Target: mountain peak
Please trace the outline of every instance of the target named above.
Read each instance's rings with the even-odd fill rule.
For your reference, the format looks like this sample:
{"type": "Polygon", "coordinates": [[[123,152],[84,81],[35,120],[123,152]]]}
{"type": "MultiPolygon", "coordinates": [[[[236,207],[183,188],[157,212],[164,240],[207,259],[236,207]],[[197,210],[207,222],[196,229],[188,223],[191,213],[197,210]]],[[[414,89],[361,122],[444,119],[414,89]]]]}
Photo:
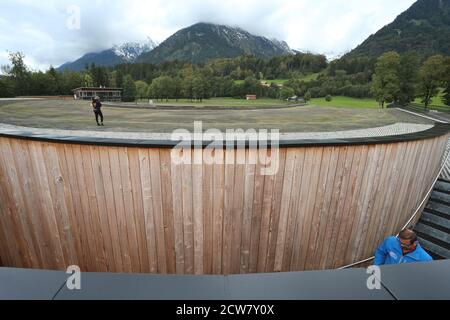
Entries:
{"type": "Polygon", "coordinates": [[[140,42],[128,42],[121,45],[115,45],[112,49],[117,56],[123,58],[127,62],[134,62],[142,53],[149,52],[154,49],[157,45],[152,39],[148,37],[146,41],[140,42]]]}
{"type": "Polygon", "coordinates": [[[138,61],[142,62],[159,63],[176,60],[196,63],[218,58],[231,58],[243,55],[252,55],[263,58],[270,58],[277,56],[292,54],[294,53],[284,41],[270,40],[264,37],[253,35],[247,31],[239,27],[216,24],[204,22],[200,22],[180,30],[170,37],[159,46],[152,51],[141,56],[138,61]]]}
{"type": "Polygon", "coordinates": [[[103,66],[107,67],[125,63],[134,63],[138,57],[147,52],[149,52],[154,49],[157,45],[149,36],[147,39],[141,42],[127,42],[120,45],[115,45],[110,49],[99,52],[87,53],[77,60],[73,62],[64,63],[56,70],[60,71],[69,70],[76,71],[80,71],[84,69],[86,65],[90,65],[93,63],[98,66],[103,66]]]}

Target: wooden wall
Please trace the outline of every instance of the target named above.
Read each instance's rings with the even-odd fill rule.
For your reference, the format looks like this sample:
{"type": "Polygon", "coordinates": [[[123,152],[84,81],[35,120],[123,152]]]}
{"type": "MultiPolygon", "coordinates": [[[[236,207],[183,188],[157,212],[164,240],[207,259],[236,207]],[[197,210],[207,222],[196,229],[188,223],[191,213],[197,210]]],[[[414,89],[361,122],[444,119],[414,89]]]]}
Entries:
{"type": "MultiPolygon", "coordinates": [[[[227,274],[320,269],[338,267],[371,256],[379,242],[388,235],[398,232],[421,201],[437,173],[448,136],[425,140],[378,145],[289,148],[280,149],[280,169],[275,176],[261,176],[259,165],[251,165],[249,159],[256,155],[254,150],[217,151],[216,156],[232,162],[243,156],[248,164],[176,165],[171,162],[169,149],[106,147],[38,142],[0,137],[0,260],[5,266],[64,270],[69,265],[79,265],[83,271],[177,274],[227,274]]],[[[203,157],[200,151],[194,157],[203,157]]]]}

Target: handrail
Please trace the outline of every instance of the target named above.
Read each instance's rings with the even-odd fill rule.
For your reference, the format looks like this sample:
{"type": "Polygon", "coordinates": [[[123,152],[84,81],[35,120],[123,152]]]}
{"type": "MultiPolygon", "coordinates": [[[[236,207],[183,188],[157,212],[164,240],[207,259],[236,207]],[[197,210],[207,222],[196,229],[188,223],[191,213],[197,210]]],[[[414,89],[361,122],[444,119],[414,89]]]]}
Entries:
{"type": "MultiPolygon", "coordinates": [[[[442,173],[446,163],[450,158],[450,152],[449,150],[445,159],[442,164],[441,168],[433,183],[431,187],[424,198],[419,205],[411,217],[401,230],[403,230],[409,226],[409,225],[414,219],[421,210],[421,209],[425,202],[429,197],[432,192],[437,181],[442,173]]],[[[336,269],[341,270],[353,267],[370,261],[374,259],[375,258],[373,255],[372,257],[362,260],[336,269]]],[[[399,235],[398,233],[397,236],[399,235]]]]}

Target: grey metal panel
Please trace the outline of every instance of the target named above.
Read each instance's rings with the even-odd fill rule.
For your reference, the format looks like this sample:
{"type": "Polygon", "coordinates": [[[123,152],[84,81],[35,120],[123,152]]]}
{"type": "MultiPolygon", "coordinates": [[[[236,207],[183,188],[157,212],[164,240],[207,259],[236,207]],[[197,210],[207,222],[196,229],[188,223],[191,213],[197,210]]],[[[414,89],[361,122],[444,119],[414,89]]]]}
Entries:
{"type": "Polygon", "coordinates": [[[228,277],[228,284],[232,300],[313,300],[317,299],[330,300],[392,300],[393,298],[383,287],[379,290],[369,290],[367,286],[367,281],[370,275],[366,274],[366,269],[349,269],[345,270],[337,270],[315,271],[289,273],[267,274],[242,275],[232,276],[228,277]]]}
{"type": "Polygon", "coordinates": [[[381,281],[395,296],[401,300],[437,299],[442,300],[450,299],[450,260],[441,260],[432,262],[414,263],[386,266],[381,266],[381,281]]]}
{"type": "Polygon", "coordinates": [[[59,271],[33,270],[29,269],[0,268],[0,300],[51,300],[65,283],[69,275],[63,272],[59,271]]]}
{"type": "Polygon", "coordinates": [[[212,300],[214,299],[223,300],[227,298],[225,290],[225,277],[221,276],[199,276],[145,275],[113,274],[97,273],[83,273],[81,276],[82,290],[69,290],[65,286],[57,296],[55,300],[212,300]]]}

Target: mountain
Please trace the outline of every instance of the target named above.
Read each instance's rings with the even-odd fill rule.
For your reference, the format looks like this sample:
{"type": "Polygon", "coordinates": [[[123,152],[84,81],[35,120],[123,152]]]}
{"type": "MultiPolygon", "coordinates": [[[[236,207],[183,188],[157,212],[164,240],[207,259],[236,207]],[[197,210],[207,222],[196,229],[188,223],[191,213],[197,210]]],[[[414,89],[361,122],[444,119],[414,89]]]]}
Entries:
{"type": "Polygon", "coordinates": [[[352,58],[364,56],[373,58],[379,56],[387,51],[395,50],[399,53],[403,53],[414,49],[418,54],[424,57],[436,54],[441,54],[450,55],[450,0],[418,0],[407,10],[401,14],[390,24],[386,26],[370,37],[355,49],[344,56],[352,58]]]}
{"type": "Polygon", "coordinates": [[[270,40],[264,37],[253,35],[246,31],[241,29],[228,26],[205,23],[197,23],[174,34],[156,48],[150,52],[142,54],[137,60],[138,62],[159,63],[176,60],[195,63],[204,62],[211,59],[222,58],[231,58],[243,55],[252,55],[263,58],[270,58],[295,53],[289,47],[286,42],[275,40],[270,40]]]}
{"type": "Polygon", "coordinates": [[[155,48],[156,44],[151,39],[147,39],[144,43],[130,42],[119,46],[115,46],[110,49],[96,53],[89,53],[74,62],[69,62],[62,65],[56,70],[61,71],[67,70],[78,71],[84,70],[86,65],[90,65],[93,63],[98,66],[106,66],[104,67],[112,66],[124,63],[134,63],[138,57],[144,53],[149,52],[155,48]]]}

